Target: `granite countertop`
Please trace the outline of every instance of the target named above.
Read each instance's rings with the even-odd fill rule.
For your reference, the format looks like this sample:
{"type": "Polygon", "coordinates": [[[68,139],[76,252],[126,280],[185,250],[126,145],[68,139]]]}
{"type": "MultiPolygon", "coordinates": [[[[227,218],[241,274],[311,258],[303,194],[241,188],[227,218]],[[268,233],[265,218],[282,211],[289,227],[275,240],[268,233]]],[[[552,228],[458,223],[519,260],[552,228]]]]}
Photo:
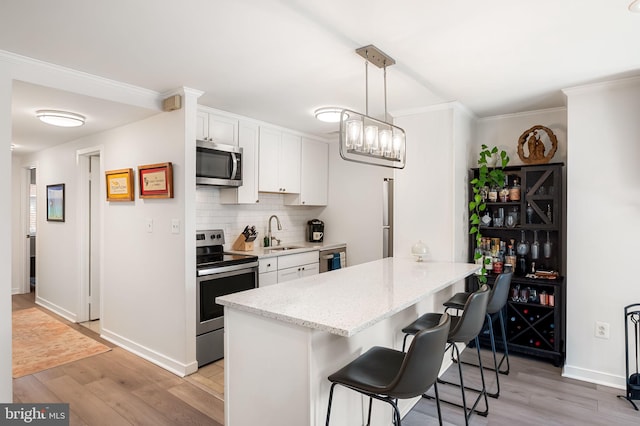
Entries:
{"type": "Polygon", "coordinates": [[[418,262],[413,258],[386,258],[329,272],[282,283],[276,286],[268,286],[218,297],[216,302],[227,307],[249,312],[266,317],[347,337],[352,336],[378,322],[461,280],[478,269],[477,265],[468,263],[418,262]]]}
{"type": "Polygon", "coordinates": [[[261,258],[265,258],[300,253],[317,250],[333,249],[345,246],[347,244],[343,242],[304,242],[282,243],[278,246],[270,247],[259,247],[258,245],[259,241],[255,241],[254,246],[254,250],[250,251],[226,250],[230,253],[255,255],[261,258]],[[296,247],[285,250],[275,250],[271,251],[272,248],[276,248],[279,247],[296,247]]]}

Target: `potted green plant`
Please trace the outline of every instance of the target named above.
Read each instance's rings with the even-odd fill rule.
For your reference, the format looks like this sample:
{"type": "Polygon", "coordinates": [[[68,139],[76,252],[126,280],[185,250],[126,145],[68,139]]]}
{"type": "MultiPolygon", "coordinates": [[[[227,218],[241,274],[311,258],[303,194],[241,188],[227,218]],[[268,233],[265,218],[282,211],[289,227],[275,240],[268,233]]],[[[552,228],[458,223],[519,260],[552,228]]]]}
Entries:
{"type": "MultiPolygon", "coordinates": [[[[487,210],[485,189],[494,186],[498,187],[503,186],[505,177],[504,170],[510,159],[504,150],[500,151],[495,146],[491,148],[483,144],[480,151],[478,161],[478,176],[471,180],[472,191],[473,193],[469,203],[470,219],[470,226],[469,235],[475,235],[475,248],[480,247],[482,237],[480,225],[481,225],[481,214],[487,210]],[[495,156],[500,156],[494,168],[495,160],[495,156]]],[[[482,267],[477,279],[481,283],[486,283],[487,279],[485,265],[490,261],[486,258],[482,263],[482,267]]],[[[476,250],[474,253],[474,259],[476,262],[484,255],[476,250]]]]}

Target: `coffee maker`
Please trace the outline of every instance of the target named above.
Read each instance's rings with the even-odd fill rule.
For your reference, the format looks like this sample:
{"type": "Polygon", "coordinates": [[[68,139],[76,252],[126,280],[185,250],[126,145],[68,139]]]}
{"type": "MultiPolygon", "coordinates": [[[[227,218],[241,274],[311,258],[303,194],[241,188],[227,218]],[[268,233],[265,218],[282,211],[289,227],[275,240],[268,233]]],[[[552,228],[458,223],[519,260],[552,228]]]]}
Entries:
{"type": "Polygon", "coordinates": [[[322,242],[324,234],[324,223],[320,220],[314,219],[307,222],[307,240],[310,242],[322,242]]]}

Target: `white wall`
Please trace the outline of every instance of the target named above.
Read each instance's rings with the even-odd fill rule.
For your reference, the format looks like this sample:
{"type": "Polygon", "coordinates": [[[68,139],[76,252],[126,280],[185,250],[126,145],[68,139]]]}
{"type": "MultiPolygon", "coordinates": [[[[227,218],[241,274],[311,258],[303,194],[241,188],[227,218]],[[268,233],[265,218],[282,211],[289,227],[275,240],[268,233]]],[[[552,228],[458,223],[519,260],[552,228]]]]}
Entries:
{"type": "Polygon", "coordinates": [[[567,162],[567,139],[566,108],[550,109],[514,114],[503,115],[478,119],[474,140],[471,147],[469,167],[477,167],[477,158],[482,144],[492,147],[496,146],[501,150],[505,150],[510,158],[509,165],[523,165],[517,153],[518,140],[522,133],[535,125],[543,125],[551,129],[558,139],[558,150],[550,162],[567,162]]]}
{"type": "MultiPolygon", "coordinates": [[[[22,167],[22,158],[18,157],[12,156],[11,178],[13,183],[11,186],[11,210],[12,230],[11,237],[13,242],[24,243],[29,240],[25,238],[25,234],[24,224],[21,215],[21,204],[27,195],[23,192],[27,190],[22,186],[25,179],[25,173],[22,167]]],[[[23,256],[12,255],[11,288],[12,294],[22,293],[27,278],[23,266],[23,256]]],[[[23,254],[26,249],[22,246],[23,254]]]]}
{"type": "Polygon", "coordinates": [[[101,206],[103,210],[102,243],[102,297],[101,322],[103,336],[179,374],[184,374],[196,360],[187,358],[187,341],[196,339],[189,339],[185,325],[188,316],[195,325],[195,305],[190,316],[186,313],[185,252],[185,233],[170,234],[170,223],[174,218],[185,224],[185,205],[184,114],[181,110],[170,113],[162,113],[142,121],[51,148],[34,154],[28,161],[37,161],[38,214],[37,277],[36,301],[73,321],[77,320],[81,302],[79,289],[82,284],[79,261],[82,257],[80,241],[83,237],[78,204],[81,200],[76,152],[91,147],[103,147],[102,162],[104,170],[133,168],[135,174],[137,165],[172,162],[174,174],[174,199],[139,199],[137,186],[135,202],[106,202],[104,173],[101,173],[101,206]],[[46,185],[65,183],[65,222],[46,222],[46,185]],[[153,220],[154,232],[147,233],[144,224],[147,219],[153,220]]]}
{"type": "Polygon", "coordinates": [[[640,130],[640,79],[636,78],[566,90],[568,101],[568,126],[570,163],[567,170],[568,183],[567,240],[567,355],[565,375],[589,381],[622,387],[625,379],[623,307],[640,301],[640,287],[631,268],[637,261],[637,243],[640,239],[640,192],[638,184],[640,180],[640,146],[638,138],[640,130]],[[594,337],[595,321],[610,323],[610,339],[605,340],[594,337]]]}
{"type": "MultiPolygon", "coordinates": [[[[0,403],[13,403],[12,390],[12,342],[11,319],[12,247],[12,237],[11,233],[12,223],[12,197],[8,202],[4,199],[0,204],[0,403]]],[[[11,141],[11,100],[12,80],[8,69],[0,66],[0,182],[12,182],[10,145],[11,141]]]]}
{"type": "Polygon", "coordinates": [[[396,117],[395,124],[403,128],[407,136],[407,167],[395,171],[396,187],[396,239],[395,256],[411,256],[411,246],[420,240],[427,245],[429,252],[427,259],[437,261],[467,261],[466,235],[467,227],[466,201],[467,187],[466,183],[467,153],[467,145],[473,125],[473,118],[459,104],[444,104],[420,111],[402,114],[396,117]]]}
{"type": "Polygon", "coordinates": [[[322,213],[319,218],[325,222],[325,241],[343,241],[347,243],[348,257],[348,265],[354,265],[382,258],[382,211],[383,203],[382,190],[384,178],[393,177],[393,170],[387,168],[360,164],[344,160],[340,157],[338,143],[329,143],[329,196],[328,205],[322,213]]]}
{"type": "MultiPolygon", "coordinates": [[[[198,94],[192,94],[182,110],[157,115],[146,120],[73,142],[51,151],[53,155],[48,159],[38,156],[43,162],[38,164],[38,203],[42,203],[45,184],[63,183],[67,185],[67,223],[41,223],[38,232],[39,280],[48,275],[38,288],[43,302],[51,300],[51,307],[72,318],[78,312],[78,300],[71,283],[61,283],[65,278],[79,285],[77,253],[66,244],[70,240],[81,241],[77,219],[77,185],[76,150],[102,146],[102,160],[105,169],[123,168],[168,161],[174,162],[174,200],[139,200],[114,206],[103,203],[103,299],[102,319],[104,336],[179,374],[186,374],[196,369],[195,352],[195,251],[192,238],[184,237],[195,233],[195,151],[195,114],[198,94]],[[180,219],[183,231],[177,235],[170,234],[170,220],[174,218],[180,219]],[[143,223],[146,218],[153,218],[155,226],[154,234],[143,234],[143,223]],[[62,286],[53,291],[51,286],[62,286]]],[[[158,111],[163,96],[154,92],[10,54],[0,52],[0,118],[3,129],[11,129],[11,86],[14,79],[158,111]]],[[[11,401],[11,335],[10,316],[11,256],[23,256],[21,249],[10,254],[2,253],[2,273],[10,274],[2,281],[0,328],[0,345],[2,352],[0,368],[0,398],[11,401]]],[[[1,204],[0,217],[7,226],[2,248],[9,247],[10,211],[11,202],[1,204]]],[[[10,137],[8,131],[0,134],[0,146],[5,146],[8,160],[10,137]]],[[[9,165],[1,169],[9,183],[11,177],[9,165]]],[[[104,189],[104,175],[100,186],[104,189]]],[[[5,159],[4,148],[0,157],[5,159]]]]}
{"type": "MultiPolygon", "coordinates": [[[[183,109],[169,113],[163,113],[100,135],[90,142],[105,146],[103,163],[105,170],[128,168],[139,165],[172,162],[174,181],[174,199],[140,199],[137,195],[134,202],[104,202],[102,305],[102,329],[105,337],[179,374],[195,371],[195,354],[190,345],[195,347],[195,303],[188,314],[187,289],[195,290],[193,275],[185,273],[195,269],[195,263],[186,266],[186,244],[185,223],[189,221],[185,207],[185,172],[194,169],[185,163],[185,119],[183,109]],[[179,234],[171,234],[172,219],[178,219],[182,227],[179,234]],[[153,220],[153,232],[147,232],[145,225],[147,220],[153,220]]],[[[187,240],[193,243],[192,233],[187,240]]]]}

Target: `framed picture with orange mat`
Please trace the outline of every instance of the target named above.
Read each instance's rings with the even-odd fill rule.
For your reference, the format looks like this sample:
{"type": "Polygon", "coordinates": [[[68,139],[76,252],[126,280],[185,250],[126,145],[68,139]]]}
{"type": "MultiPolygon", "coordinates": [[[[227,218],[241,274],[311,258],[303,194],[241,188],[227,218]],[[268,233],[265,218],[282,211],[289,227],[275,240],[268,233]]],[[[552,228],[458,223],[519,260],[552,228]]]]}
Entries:
{"type": "Polygon", "coordinates": [[[105,172],[106,178],[106,197],[107,201],[134,201],[134,192],[133,170],[129,168],[127,169],[122,169],[107,171],[105,172]]]}

